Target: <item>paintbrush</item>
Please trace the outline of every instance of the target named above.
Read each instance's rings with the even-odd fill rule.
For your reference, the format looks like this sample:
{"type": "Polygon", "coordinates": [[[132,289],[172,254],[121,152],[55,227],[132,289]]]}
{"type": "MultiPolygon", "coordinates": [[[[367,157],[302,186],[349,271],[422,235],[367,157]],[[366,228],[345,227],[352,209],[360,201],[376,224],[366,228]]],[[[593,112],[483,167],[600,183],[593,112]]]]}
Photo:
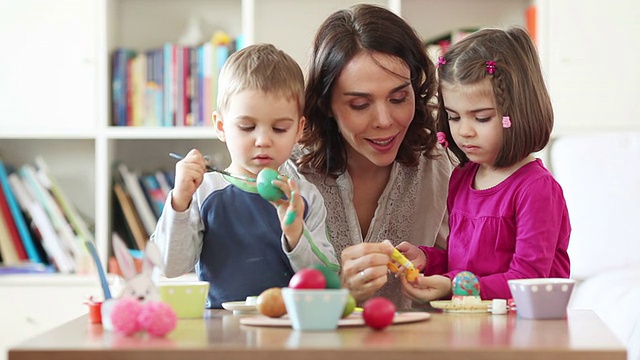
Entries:
{"type": "MultiPolygon", "coordinates": [[[[234,178],[246,181],[252,182],[256,182],[256,179],[239,175],[232,174],[224,170],[217,169],[213,167],[208,164],[206,164],[206,170],[209,172],[215,172],[234,178]]],[[[173,158],[179,160],[180,160],[184,159],[184,156],[170,151],[169,155],[173,158]]]]}

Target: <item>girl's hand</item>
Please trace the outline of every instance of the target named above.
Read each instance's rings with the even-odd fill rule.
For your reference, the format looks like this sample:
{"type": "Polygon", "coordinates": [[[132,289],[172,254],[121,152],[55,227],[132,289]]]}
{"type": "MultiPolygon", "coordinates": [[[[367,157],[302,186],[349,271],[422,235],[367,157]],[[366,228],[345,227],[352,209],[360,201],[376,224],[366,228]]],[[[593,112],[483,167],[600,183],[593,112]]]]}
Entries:
{"type": "Polygon", "coordinates": [[[192,149],[184,158],[176,163],[175,185],[172,194],[171,205],[174,210],[180,212],[185,211],[189,206],[193,195],[202,182],[206,171],[206,161],[203,155],[196,149],[192,149]]]}
{"type": "Polygon", "coordinates": [[[426,303],[430,301],[448,297],[450,297],[452,286],[451,281],[448,277],[440,275],[435,275],[426,277],[420,274],[414,283],[410,283],[403,277],[400,278],[402,286],[402,291],[403,295],[412,300],[419,303],[426,303]]]}
{"type": "Polygon", "coordinates": [[[297,245],[302,235],[304,225],[303,222],[303,217],[305,209],[305,205],[303,200],[299,193],[299,190],[294,179],[288,179],[281,175],[278,180],[274,180],[273,184],[283,191],[284,194],[288,194],[288,199],[279,199],[271,203],[276,207],[281,224],[282,230],[287,240],[289,251],[293,250],[297,245]]]}
{"type": "Polygon", "coordinates": [[[369,298],[387,282],[387,264],[390,260],[390,255],[393,250],[393,246],[388,242],[383,242],[379,243],[363,243],[351,246],[343,250],[341,257],[342,267],[342,285],[350,290],[350,292],[357,302],[363,301],[369,298]]]}
{"type": "Polygon", "coordinates": [[[412,262],[415,267],[421,272],[423,272],[426,266],[427,260],[425,253],[421,249],[414,245],[407,242],[403,242],[396,246],[396,247],[408,260],[412,262]]]}

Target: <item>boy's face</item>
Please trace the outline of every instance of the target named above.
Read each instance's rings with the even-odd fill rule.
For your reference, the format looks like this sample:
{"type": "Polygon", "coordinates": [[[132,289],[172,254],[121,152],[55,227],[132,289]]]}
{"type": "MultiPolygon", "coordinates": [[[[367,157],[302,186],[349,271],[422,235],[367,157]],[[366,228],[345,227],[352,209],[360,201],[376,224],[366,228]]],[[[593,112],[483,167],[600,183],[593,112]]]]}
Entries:
{"type": "Polygon", "coordinates": [[[262,169],[266,167],[277,169],[290,157],[294,145],[298,141],[302,131],[304,119],[299,112],[297,103],[292,99],[287,99],[277,94],[268,94],[261,91],[248,89],[234,95],[230,98],[227,109],[220,113],[214,113],[213,118],[218,136],[226,144],[231,157],[230,172],[253,177],[262,169]]]}

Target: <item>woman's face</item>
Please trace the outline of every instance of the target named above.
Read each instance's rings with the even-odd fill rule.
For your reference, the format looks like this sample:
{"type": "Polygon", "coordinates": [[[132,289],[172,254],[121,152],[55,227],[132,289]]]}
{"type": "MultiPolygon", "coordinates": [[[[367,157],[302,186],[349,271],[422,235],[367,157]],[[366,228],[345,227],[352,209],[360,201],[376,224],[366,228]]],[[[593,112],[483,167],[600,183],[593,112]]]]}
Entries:
{"type": "Polygon", "coordinates": [[[353,162],[368,162],[381,167],[388,166],[395,160],[397,153],[415,113],[415,97],[410,78],[410,70],[406,63],[400,59],[385,54],[360,52],[346,64],[336,82],[332,93],[331,104],[332,114],[347,145],[349,166],[357,165],[353,162]]]}

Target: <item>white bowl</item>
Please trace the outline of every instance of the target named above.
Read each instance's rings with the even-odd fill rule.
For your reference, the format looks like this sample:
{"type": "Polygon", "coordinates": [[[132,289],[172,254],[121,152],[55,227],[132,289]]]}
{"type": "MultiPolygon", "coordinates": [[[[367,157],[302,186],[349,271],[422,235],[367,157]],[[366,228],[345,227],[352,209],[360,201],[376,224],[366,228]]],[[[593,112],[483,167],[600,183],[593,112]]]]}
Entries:
{"type": "Polygon", "coordinates": [[[282,293],[286,308],[294,330],[313,331],[320,331],[335,330],[344,311],[347,301],[349,292],[348,289],[300,289],[282,288],[282,293]]]}
{"type": "Polygon", "coordinates": [[[512,295],[515,302],[518,316],[522,318],[531,319],[560,319],[565,318],[568,304],[575,284],[575,280],[562,278],[535,278],[533,279],[522,279],[508,280],[508,284],[512,295]]]}

